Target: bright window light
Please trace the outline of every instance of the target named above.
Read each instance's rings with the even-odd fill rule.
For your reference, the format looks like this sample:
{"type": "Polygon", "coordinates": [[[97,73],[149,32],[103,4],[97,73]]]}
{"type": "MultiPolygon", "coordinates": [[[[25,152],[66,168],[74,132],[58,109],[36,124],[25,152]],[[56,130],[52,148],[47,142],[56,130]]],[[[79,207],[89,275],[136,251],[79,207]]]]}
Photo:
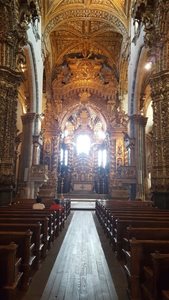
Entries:
{"type": "Polygon", "coordinates": [[[99,150],[98,153],[98,166],[99,168],[102,164],[102,150],[99,150]]]}
{"type": "Polygon", "coordinates": [[[65,166],[69,165],[68,164],[68,150],[65,150],[65,166]]]}
{"type": "Polygon", "coordinates": [[[144,67],[145,67],[146,70],[150,70],[152,67],[152,62],[147,62],[149,63],[146,63],[144,67]]]}
{"type": "Polygon", "coordinates": [[[67,137],[68,135],[68,130],[65,130],[64,132],[64,136],[67,137]]]}
{"type": "Polygon", "coordinates": [[[103,150],[99,150],[98,153],[98,167],[101,167],[101,165],[104,169],[107,163],[107,150],[105,149],[103,150]]]}
{"type": "Polygon", "coordinates": [[[60,161],[63,162],[63,149],[61,149],[60,154],[60,161]]]}
{"type": "Polygon", "coordinates": [[[107,163],[107,152],[105,148],[103,151],[103,165],[104,169],[107,163]]]}
{"type": "Polygon", "coordinates": [[[88,135],[79,135],[77,138],[76,144],[77,152],[78,154],[83,153],[89,155],[89,154],[91,143],[90,139],[88,135]]]}
{"type": "Polygon", "coordinates": [[[105,139],[105,135],[104,131],[100,131],[102,130],[98,131],[98,137],[101,139],[105,139]]]}

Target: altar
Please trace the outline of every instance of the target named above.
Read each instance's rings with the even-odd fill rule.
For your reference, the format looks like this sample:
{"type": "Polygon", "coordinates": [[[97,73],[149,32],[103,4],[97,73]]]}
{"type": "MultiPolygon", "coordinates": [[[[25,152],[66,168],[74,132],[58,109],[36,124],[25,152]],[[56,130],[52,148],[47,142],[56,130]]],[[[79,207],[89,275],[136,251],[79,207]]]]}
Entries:
{"type": "Polygon", "coordinates": [[[91,182],[73,182],[73,191],[81,191],[92,192],[93,190],[93,183],[91,182]]]}

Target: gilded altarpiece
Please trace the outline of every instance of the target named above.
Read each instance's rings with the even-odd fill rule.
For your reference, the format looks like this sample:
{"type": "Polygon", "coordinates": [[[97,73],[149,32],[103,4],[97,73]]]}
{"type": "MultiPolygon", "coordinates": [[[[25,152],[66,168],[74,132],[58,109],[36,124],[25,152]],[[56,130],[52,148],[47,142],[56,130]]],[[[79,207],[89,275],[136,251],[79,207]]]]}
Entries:
{"type": "Polygon", "coordinates": [[[125,146],[124,135],[127,131],[128,117],[121,108],[121,104],[117,93],[118,83],[113,70],[108,64],[104,56],[100,55],[84,53],[73,53],[65,57],[63,63],[53,68],[52,79],[52,97],[47,100],[44,127],[44,134],[43,161],[49,165],[49,169],[52,169],[58,175],[58,193],[82,192],[86,192],[102,194],[108,194],[112,198],[128,198],[131,183],[135,182],[135,167],[129,165],[128,158],[128,151],[125,146]],[[92,145],[89,155],[81,154],[77,154],[75,145],[78,134],[85,134],[89,135],[92,145]],[[107,152],[107,164],[104,168],[98,165],[98,152],[105,149],[107,152]],[[60,153],[61,147],[63,151],[68,151],[68,164],[63,166],[60,153]],[[105,136],[103,140],[99,138],[100,132],[105,136]],[[54,148],[52,143],[58,143],[58,147],[54,148]],[[59,157],[54,162],[53,157],[59,157]],[[57,139],[58,142],[53,142],[57,139]]]}
{"type": "Polygon", "coordinates": [[[73,191],[81,191],[92,192],[94,189],[94,184],[93,186],[94,180],[94,162],[92,153],[88,156],[84,154],[78,155],[80,156],[75,155],[73,163],[73,166],[71,187],[73,191]]]}

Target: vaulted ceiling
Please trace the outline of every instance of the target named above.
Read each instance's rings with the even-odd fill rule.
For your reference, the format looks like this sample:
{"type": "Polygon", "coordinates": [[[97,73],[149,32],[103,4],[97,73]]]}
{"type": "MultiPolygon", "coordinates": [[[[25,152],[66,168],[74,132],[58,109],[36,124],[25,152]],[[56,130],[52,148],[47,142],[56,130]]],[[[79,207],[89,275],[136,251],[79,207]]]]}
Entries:
{"type": "Polygon", "coordinates": [[[44,45],[47,97],[55,103],[55,114],[59,114],[63,108],[68,110],[73,109],[78,103],[82,104],[89,103],[94,107],[102,107],[105,111],[108,103],[117,108],[119,104],[119,96],[126,92],[127,80],[128,38],[128,18],[129,2],[122,0],[58,0],[52,1],[48,0],[43,2],[43,33],[44,45]]]}

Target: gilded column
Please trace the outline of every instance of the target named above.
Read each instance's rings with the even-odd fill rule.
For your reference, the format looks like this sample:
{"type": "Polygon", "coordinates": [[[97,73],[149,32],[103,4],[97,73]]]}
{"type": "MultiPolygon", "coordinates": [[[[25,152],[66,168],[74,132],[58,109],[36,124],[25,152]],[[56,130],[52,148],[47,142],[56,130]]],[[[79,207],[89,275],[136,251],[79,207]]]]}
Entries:
{"type": "Polygon", "coordinates": [[[153,117],[154,121],[153,130],[153,149],[152,172],[152,183],[153,199],[156,205],[162,208],[169,208],[169,70],[160,73],[153,76],[151,85],[152,87],[153,111],[153,117]]]}
{"type": "MultiPolygon", "coordinates": [[[[58,174],[59,158],[59,148],[60,136],[60,132],[58,129],[58,134],[53,137],[53,153],[52,172],[54,176],[55,180],[55,192],[57,196],[58,180],[58,174]]],[[[57,132],[56,130],[55,135],[57,132]]]]}
{"type": "Polygon", "coordinates": [[[74,148],[72,143],[71,143],[69,144],[68,145],[68,161],[69,177],[69,194],[72,190],[72,186],[73,188],[72,183],[72,179],[73,181],[72,175],[73,167],[72,169],[73,161],[74,149],[72,148],[74,148]]]}
{"type": "Polygon", "coordinates": [[[21,34],[22,30],[18,25],[18,7],[15,1],[5,1],[1,0],[0,3],[0,72],[0,198],[1,204],[10,202],[12,198],[12,193],[14,188],[15,182],[15,168],[14,164],[15,160],[15,149],[16,127],[17,94],[17,90],[19,85],[21,81],[21,74],[18,70],[19,46],[21,39],[21,34]]]}
{"type": "Polygon", "coordinates": [[[57,136],[56,134],[53,138],[53,150],[52,157],[53,155],[52,166],[52,172],[53,170],[56,174],[57,177],[58,164],[59,162],[59,139],[60,135],[59,131],[57,136]]]}
{"type": "Polygon", "coordinates": [[[112,135],[109,137],[110,143],[110,148],[109,146],[110,151],[109,155],[110,159],[110,165],[109,182],[109,193],[112,197],[112,192],[113,188],[116,184],[115,180],[114,177],[115,179],[116,169],[116,140],[112,135]]]}
{"type": "Polygon", "coordinates": [[[140,199],[145,200],[145,185],[146,171],[145,160],[146,162],[145,149],[145,127],[148,119],[141,115],[134,115],[130,117],[131,122],[134,129],[133,134],[133,138],[135,138],[135,162],[137,173],[136,195],[136,198],[140,199]]]}
{"type": "Polygon", "coordinates": [[[152,29],[146,32],[146,40],[150,50],[150,57],[152,56],[155,62],[154,67],[154,71],[150,82],[152,91],[153,120],[154,121],[153,128],[153,148],[152,171],[152,189],[154,204],[161,208],[169,208],[169,38],[168,40],[169,28],[168,26],[169,22],[169,1],[163,0],[157,0],[155,8],[153,5],[154,13],[151,20],[152,24],[152,29]]]}
{"type": "MultiPolygon", "coordinates": [[[[44,120],[43,125],[45,129],[44,131],[43,146],[43,163],[48,166],[48,170],[49,170],[48,174],[49,178],[48,182],[46,183],[45,192],[49,190],[47,197],[49,197],[49,193],[52,197],[57,197],[58,176],[58,170],[59,152],[60,130],[58,120],[56,120],[55,113],[53,109],[50,101],[47,102],[47,107],[45,112],[45,116],[44,120]]],[[[44,196],[43,193],[42,196],[44,196]]]]}

